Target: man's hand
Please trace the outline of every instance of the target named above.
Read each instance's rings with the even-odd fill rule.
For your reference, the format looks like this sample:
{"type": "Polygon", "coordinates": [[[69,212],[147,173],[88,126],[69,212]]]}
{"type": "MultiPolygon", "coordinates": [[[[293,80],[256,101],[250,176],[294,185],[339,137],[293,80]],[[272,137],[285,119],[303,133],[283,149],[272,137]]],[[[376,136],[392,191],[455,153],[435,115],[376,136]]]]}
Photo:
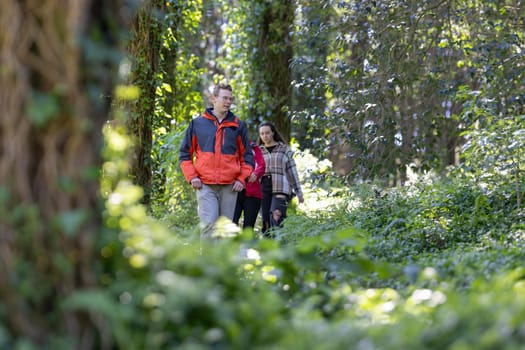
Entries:
{"type": "Polygon", "coordinates": [[[249,176],[248,180],[249,182],[253,182],[257,181],[257,175],[254,173],[253,173],[249,176]]]}
{"type": "Polygon", "coordinates": [[[299,195],[297,196],[298,198],[299,203],[304,203],[304,199],[303,195],[299,195]]]}
{"type": "Polygon", "coordinates": [[[190,183],[191,183],[191,186],[195,189],[201,189],[202,187],[202,183],[200,179],[198,178],[193,178],[190,183]]]}
{"type": "Polygon", "coordinates": [[[234,180],[236,181],[233,183],[232,191],[235,192],[240,192],[244,189],[244,185],[238,180],[234,180]]]}

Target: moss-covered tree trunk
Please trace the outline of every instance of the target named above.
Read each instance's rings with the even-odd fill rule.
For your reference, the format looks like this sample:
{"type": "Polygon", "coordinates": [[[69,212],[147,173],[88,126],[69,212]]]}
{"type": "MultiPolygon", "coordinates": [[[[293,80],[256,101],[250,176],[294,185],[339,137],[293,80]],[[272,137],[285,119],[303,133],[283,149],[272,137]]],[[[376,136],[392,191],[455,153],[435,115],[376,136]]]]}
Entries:
{"type": "MultiPolygon", "coordinates": [[[[40,348],[49,348],[57,335],[67,336],[76,349],[93,349],[97,332],[103,339],[108,330],[102,325],[96,326],[95,316],[61,310],[60,303],[74,292],[97,284],[95,243],[101,234],[102,218],[99,196],[99,171],[101,164],[99,153],[103,141],[101,130],[108,117],[110,98],[118,60],[113,53],[121,37],[114,31],[121,26],[117,15],[125,12],[120,1],[55,0],[25,1],[5,0],[0,7],[0,277],[0,329],[4,346],[11,347],[16,340],[24,339],[40,348]]],[[[111,347],[101,342],[98,348],[111,347]]]]}
{"type": "Polygon", "coordinates": [[[289,140],[291,132],[291,122],[288,114],[292,104],[292,74],[291,65],[293,57],[293,44],[292,35],[295,7],[294,1],[287,0],[276,2],[261,2],[262,9],[260,17],[256,18],[259,23],[259,36],[257,40],[252,73],[254,77],[253,81],[257,86],[254,95],[263,100],[264,110],[258,107],[250,113],[255,116],[269,116],[262,118],[272,120],[282,135],[289,140]]]}
{"type": "Polygon", "coordinates": [[[135,183],[144,189],[143,204],[149,204],[152,190],[152,163],[151,158],[154,112],[155,114],[155,100],[160,61],[162,30],[161,16],[163,12],[164,1],[158,0],[149,0],[141,9],[136,18],[133,29],[133,35],[129,47],[130,54],[133,59],[131,77],[131,83],[140,88],[140,97],[132,106],[131,116],[128,122],[128,126],[135,140],[134,155],[131,166],[130,172],[135,183]]]}

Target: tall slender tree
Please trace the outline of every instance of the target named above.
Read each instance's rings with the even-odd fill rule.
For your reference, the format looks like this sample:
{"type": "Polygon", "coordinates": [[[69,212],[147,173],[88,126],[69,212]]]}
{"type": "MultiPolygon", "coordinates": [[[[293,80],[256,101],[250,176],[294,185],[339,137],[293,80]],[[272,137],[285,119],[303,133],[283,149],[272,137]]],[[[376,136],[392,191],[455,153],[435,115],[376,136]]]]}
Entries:
{"type": "Polygon", "coordinates": [[[290,114],[293,92],[292,84],[293,34],[296,3],[291,0],[273,2],[264,0],[250,1],[223,1],[228,10],[224,15],[228,17],[228,29],[225,34],[225,50],[230,53],[221,64],[226,66],[224,70],[226,77],[235,81],[237,94],[240,98],[239,106],[241,116],[250,122],[252,133],[260,120],[272,120],[285,137],[289,140],[291,133],[291,119],[290,114]]]}
{"type": "MultiPolygon", "coordinates": [[[[255,96],[267,96],[266,106],[266,114],[274,121],[276,126],[288,140],[291,134],[291,124],[289,113],[292,103],[292,74],[291,65],[293,57],[293,41],[292,36],[295,8],[295,2],[291,0],[276,2],[265,2],[261,13],[259,38],[256,42],[257,54],[253,60],[252,75],[260,74],[260,79],[259,91],[255,91],[255,96]]],[[[255,110],[254,115],[261,112],[255,110]]]]}
{"type": "Polygon", "coordinates": [[[152,188],[152,171],[151,156],[155,108],[156,90],[159,85],[159,74],[161,67],[161,53],[162,35],[164,28],[163,21],[165,10],[165,2],[160,0],[147,0],[137,14],[132,31],[133,35],[129,47],[129,53],[132,64],[130,79],[130,83],[140,88],[140,97],[132,103],[130,117],[128,121],[128,126],[134,138],[135,144],[130,172],[135,183],[143,188],[144,194],[142,202],[149,205],[152,188]]]}

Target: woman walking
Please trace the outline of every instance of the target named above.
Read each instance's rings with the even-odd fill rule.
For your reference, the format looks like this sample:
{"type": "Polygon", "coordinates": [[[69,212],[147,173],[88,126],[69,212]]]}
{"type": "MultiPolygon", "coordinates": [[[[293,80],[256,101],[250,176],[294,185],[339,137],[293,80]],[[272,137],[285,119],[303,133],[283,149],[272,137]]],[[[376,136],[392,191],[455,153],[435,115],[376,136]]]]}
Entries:
{"type": "Polygon", "coordinates": [[[261,206],[262,208],[263,232],[264,236],[269,236],[268,230],[273,227],[279,227],[286,217],[286,212],[289,202],[293,196],[297,196],[299,203],[303,203],[304,199],[292,151],[275,127],[274,123],[268,122],[264,122],[259,125],[259,137],[257,143],[260,147],[266,164],[266,170],[261,182],[263,197],[261,206]]]}
{"type": "Polygon", "coordinates": [[[260,181],[265,172],[266,166],[260,147],[252,141],[250,145],[253,153],[255,166],[254,170],[248,178],[245,189],[238,194],[233,219],[234,224],[238,224],[242,213],[244,212],[243,227],[244,229],[249,228],[253,229],[261,206],[262,194],[261,184],[260,181]]]}

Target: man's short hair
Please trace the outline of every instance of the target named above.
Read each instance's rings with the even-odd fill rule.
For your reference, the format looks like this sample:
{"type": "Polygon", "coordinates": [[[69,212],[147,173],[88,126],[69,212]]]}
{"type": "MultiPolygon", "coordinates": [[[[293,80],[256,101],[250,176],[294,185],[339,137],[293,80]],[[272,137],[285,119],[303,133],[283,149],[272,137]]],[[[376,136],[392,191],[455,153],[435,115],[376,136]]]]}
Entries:
{"type": "Polygon", "coordinates": [[[213,95],[218,97],[220,89],[221,90],[228,90],[231,92],[233,92],[232,86],[228,84],[222,83],[216,84],[213,90],[213,95]]]}

